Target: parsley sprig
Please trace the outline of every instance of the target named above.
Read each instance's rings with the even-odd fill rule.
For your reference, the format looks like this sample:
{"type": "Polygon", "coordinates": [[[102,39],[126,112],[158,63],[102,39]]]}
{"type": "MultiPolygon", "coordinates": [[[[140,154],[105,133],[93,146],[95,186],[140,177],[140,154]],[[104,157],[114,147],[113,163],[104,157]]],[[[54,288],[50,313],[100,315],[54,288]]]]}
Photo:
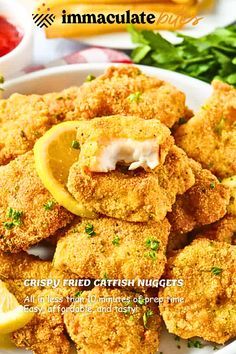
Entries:
{"type": "Polygon", "coordinates": [[[143,323],[145,328],[148,329],[148,321],[151,316],[153,316],[153,314],[154,314],[152,310],[148,309],[143,315],[143,323]]]}
{"type": "Polygon", "coordinates": [[[85,231],[88,235],[90,237],[97,235],[96,234],[94,230],[94,226],[90,223],[88,223],[85,227],[85,231]]]}
{"type": "Polygon", "coordinates": [[[22,220],[23,212],[21,211],[16,210],[10,207],[8,211],[6,216],[12,220],[10,221],[3,222],[3,226],[7,229],[9,230],[16,226],[21,226],[22,224],[22,220]]]}
{"type": "Polygon", "coordinates": [[[197,38],[192,37],[180,34],[177,35],[182,39],[181,43],[173,44],[162,37],[160,34],[153,31],[141,30],[143,31],[136,30],[134,26],[129,26],[129,30],[133,42],[138,44],[138,47],[134,49],[131,56],[134,62],[137,63],[158,67],[179,72],[204,81],[209,82],[216,78],[229,84],[236,86],[236,59],[235,55],[236,41],[236,25],[232,25],[225,28],[219,28],[207,35],[197,38]]]}
{"type": "Polygon", "coordinates": [[[212,274],[216,275],[220,275],[222,273],[223,269],[218,267],[212,267],[211,271],[212,273],[212,274]]]}

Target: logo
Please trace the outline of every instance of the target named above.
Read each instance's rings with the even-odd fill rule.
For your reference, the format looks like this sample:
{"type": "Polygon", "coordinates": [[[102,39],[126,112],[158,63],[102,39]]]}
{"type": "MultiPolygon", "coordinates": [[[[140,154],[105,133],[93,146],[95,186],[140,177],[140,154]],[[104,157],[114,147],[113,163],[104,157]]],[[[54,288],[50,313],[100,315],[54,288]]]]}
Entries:
{"type": "MultiPolygon", "coordinates": [[[[50,8],[45,9],[42,9],[44,13],[40,13],[41,9],[39,7],[38,9],[39,13],[35,14],[32,14],[33,20],[36,25],[40,28],[46,27],[47,28],[52,25],[56,17],[54,14],[46,13],[45,15],[45,10],[48,12],[50,12],[50,8]]],[[[45,7],[45,3],[43,3],[42,6],[45,7]]]]}

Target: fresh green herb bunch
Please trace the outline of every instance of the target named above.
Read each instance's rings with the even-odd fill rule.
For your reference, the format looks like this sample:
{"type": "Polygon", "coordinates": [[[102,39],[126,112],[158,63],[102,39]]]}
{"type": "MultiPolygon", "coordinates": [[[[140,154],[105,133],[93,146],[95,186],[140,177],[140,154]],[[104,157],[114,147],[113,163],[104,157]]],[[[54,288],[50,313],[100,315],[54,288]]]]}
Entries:
{"type": "Polygon", "coordinates": [[[133,50],[131,57],[135,63],[154,66],[179,72],[190,76],[210,83],[214,79],[218,79],[232,85],[236,86],[236,24],[225,28],[219,28],[207,35],[199,38],[196,38],[180,34],[177,36],[182,38],[182,42],[178,44],[173,44],[163,38],[160,34],[153,31],[149,31],[145,30],[141,31],[136,30],[132,25],[128,29],[132,37],[133,42],[139,44],[137,48],[133,50]]]}

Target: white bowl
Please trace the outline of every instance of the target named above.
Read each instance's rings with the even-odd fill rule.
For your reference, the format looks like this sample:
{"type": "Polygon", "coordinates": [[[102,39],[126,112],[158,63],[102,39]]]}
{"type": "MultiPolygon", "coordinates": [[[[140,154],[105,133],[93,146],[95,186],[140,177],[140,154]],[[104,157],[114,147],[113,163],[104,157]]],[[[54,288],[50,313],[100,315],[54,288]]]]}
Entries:
{"type": "Polygon", "coordinates": [[[15,73],[19,71],[24,67],[28,66],[31,62],[32,56],[33,32],[32,21],[31,15],[26,9],[20,1],[14,0],[0,0],[0,15],[4,16],[12,23],[21,29],[23,33],[23,37],[21,41],[18,46],[9,53],[0,58],[0,74],[4,76],[5,79],[11,77],[15,73]]]}

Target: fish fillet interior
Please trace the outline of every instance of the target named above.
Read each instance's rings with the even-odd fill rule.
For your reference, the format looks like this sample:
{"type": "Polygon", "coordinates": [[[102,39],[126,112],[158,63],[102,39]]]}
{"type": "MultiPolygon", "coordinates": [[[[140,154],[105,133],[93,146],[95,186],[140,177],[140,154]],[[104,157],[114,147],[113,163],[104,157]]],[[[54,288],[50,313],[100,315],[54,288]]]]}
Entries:
{"type": "Polygon", "coordinates": [[[141,141],[136,140],[129,138],[116,138],[102,143],[98,148],[96,156],[94,156],[93,160],[90,166],[90,171],[95,172],[106,172],[111,171],[116,169],[116,163],[124,163],[129,166],[129,170],[134,170],[140,167],[153,169],[157,167],[159,163],[159,145],[157,139],[149,139],[141,141]]]}

